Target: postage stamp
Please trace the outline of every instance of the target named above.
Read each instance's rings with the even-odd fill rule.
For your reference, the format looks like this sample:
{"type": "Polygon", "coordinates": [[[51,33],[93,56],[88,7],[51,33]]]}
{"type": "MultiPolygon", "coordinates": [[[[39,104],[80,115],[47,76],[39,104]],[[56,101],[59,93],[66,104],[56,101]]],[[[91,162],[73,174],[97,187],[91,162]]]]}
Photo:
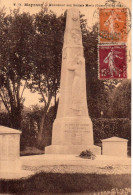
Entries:
{"type": "Polygon", "coordinates": [[[105,42],[109,43],[122,42],[126,42],[127,40],[127,8],[104,8],[106,9],[100,8],[99,11],[99,32],[100,40],[99,38],[100,43],[105,43],[105,42]]]}
{"type": "Polygon", "coordinates": [[[99,59],[99,79],[118,79],[127,78],[127,68],[126,51],[126,45],[122,45],[122,44],[120,45],[99,45],[98,49],[99,59]]]}

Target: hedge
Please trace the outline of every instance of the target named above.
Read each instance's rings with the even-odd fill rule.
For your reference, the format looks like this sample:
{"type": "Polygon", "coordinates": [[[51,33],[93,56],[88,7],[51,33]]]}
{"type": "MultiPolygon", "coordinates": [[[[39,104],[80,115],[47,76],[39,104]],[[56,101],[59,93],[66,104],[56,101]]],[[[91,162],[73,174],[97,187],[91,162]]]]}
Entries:
{"type": "Polygon", "coordinates": [[[97,119],[92,119],[93,125],[94,141],[96,143],[100,143],[101,141],[101,139],[110,138],[108,137],[117,136],[123,138],[128,139],[128,144],[131,145],[131,120],[130,120],[127,118],[117,118],[111,119],[103,118],[99,118],[97,119]]]}
{"type": "Polygon", "coordinates": [[[4,126],[11,127],[10,119],[8,113],[2,112],[4,113],[0,113],[0,125],[4,126]]]}

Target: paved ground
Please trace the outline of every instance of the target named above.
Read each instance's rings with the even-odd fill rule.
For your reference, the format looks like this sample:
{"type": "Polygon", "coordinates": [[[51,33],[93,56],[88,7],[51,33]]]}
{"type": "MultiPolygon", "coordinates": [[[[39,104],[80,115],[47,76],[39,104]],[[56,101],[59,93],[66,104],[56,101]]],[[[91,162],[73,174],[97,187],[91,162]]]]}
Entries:
{"type": "Polygon", "coordinates": [[[22,170],[18,173],[8,172],[9,173],[4,173],[0,172],[0,178],[10,179],[21,178],[25,178],[34,174],[41,171],[59,173],[87,173],[108,174],[130,174],[131,170],[131,158],[121,157],[109,156],[105,156],[103,155],[97,156],[95,160],[87,159],[83,159],[78,156],[72,155],[52,155],[44,154],[42,155],[26,156],[20,157],[22,166],[22,170]]]}

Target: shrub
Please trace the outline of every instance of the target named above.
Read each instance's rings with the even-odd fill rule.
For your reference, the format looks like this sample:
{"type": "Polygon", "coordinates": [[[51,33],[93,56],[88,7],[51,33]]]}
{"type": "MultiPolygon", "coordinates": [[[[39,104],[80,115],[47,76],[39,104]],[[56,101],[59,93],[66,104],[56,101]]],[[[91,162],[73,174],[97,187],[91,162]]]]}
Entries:
{"type": "Polygon", "coordinates": [[[89,150],[85,150],[87,151],[82,151],[79,156],[82,158],[90,159],[94,160],[96,156],[93,154],[94,153],[89,150]]]}
{"type": "Polygon", "coordinates": [[[36,146],[36,142],[38,131],[37,121],[36,116],[33,116],[35,115],[31,112],[32,113],[23,113],[22,118],[21,126],[22,128],[22,132],[20,142],[21,150],[24,150],[26,146],[30,146],[31,147],[36,146]]]}
{"type": "MultiPolygon", "coordinates": [[[[39,107],[34,107],[33,111],[28,113],[23,113],[23,118],[21,126],[22,126],[21,144],[21,150],[24,150],[26,146],[31,147],[35,146],[36,148],[37,146],[37,142],[38,134],[40,126],[40,122],[41,116],[43,112],[42,109],[37,108],[39,107]]],[[[44,146],[50,145],[51,143],[52,132],[52,128],[53,122],[55,118],[55,108],[53,105],[49,110],[47,114],[45,119],[42,138],[43,138],[41,143],[40,144],[39,149],[44,149],[44,146]]]]}
{"type": "Polygon", "coordinates": [[[101,139],[110,138],[108,137],[117,136],[126,139],[128,139],[128,144],[131,145],[131,120],[130,120],[127,118],[119,118],[111,119],[100,118],[96,119],[92,119],[93,125],[94,141],[96,143],[100,143],[101,141],[101,139]]]}
{"type": "Polygon", "coordinates": [[[10,118],[8,113],[2,112],[4,113],[0,113],[0,125],[4,126],[11,127],[10,118]]]}

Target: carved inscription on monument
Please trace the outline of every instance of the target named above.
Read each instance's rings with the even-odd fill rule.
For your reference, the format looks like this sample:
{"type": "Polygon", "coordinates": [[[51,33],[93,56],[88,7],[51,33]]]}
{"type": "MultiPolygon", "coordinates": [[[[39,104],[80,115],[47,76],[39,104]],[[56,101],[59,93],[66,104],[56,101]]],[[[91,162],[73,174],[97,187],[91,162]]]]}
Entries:
{"type": "Polygon", "coordinates": [[[89,132],[90,134],[89,128],[89,124],[65,124],[65,133],[67,138],[68,134],[70,138],[71,136],[71,143],[74,145],[82,145],[83,139],[84,134],[87,133],[87,136],[89,132]]]}

